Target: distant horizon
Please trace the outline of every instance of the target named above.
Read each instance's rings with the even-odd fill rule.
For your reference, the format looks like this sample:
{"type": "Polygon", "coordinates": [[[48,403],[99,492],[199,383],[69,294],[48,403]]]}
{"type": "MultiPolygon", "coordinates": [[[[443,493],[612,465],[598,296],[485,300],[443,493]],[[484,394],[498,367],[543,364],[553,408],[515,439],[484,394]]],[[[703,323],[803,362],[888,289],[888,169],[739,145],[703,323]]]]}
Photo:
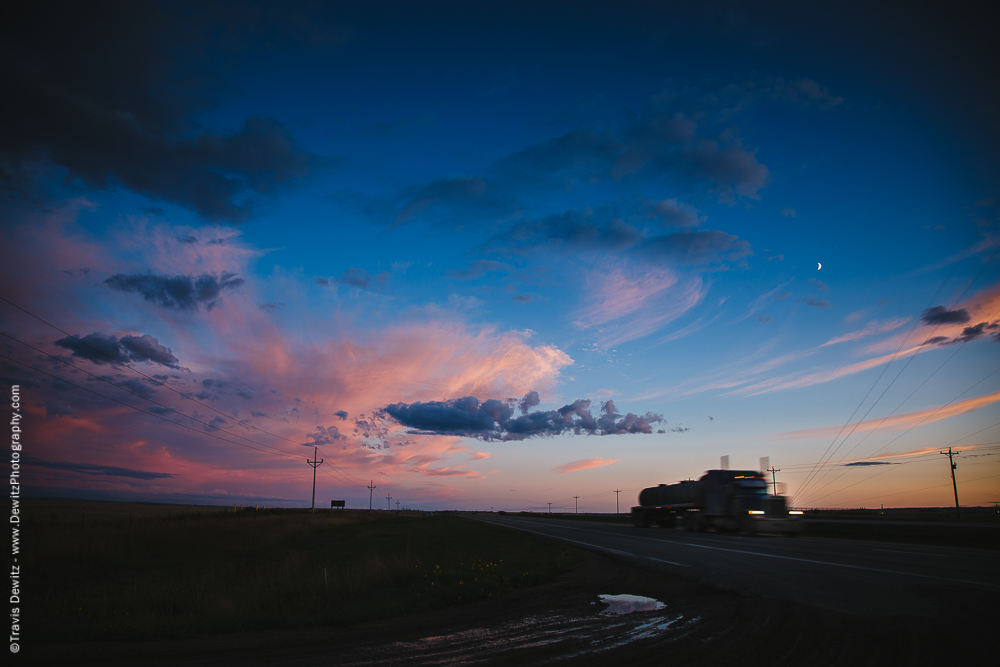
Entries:
{"type": "MultiPolygon", "coordinates": [[[[409,506],[387,509],[386,507],[374,506],[370,509],[362,506],[344,506],[344,510],[383,511],[446,511],[469,512],[518,512],[564,514],[597,514],[626,515],[631,513],[631,509],[634,505],[630,505],[618,512],[612,511],[577,511],[563,508],[558,511],[549,512],[547,508],[460,508],[456,507],[436,508],[409,506]]],[[[253,509],[252,503],[262,502],[260,498],[250,498],[219,505],[209,504],[130,499],[118,499],[91,497],[61,496],[50,496],[27,494],[26,499],[39,500],[102,502],[126,504],[147,504],[151,505],[205,507],[231,509],[233,505],[244,505],[244,509],[253,509]]],[[[945,506],[849,507],[839,508],[833,507],[805,508],[809,511],[837,511],[926,510],[955,511],[955,505],[945,506]]],[[[978,505],[959,504],[961,509],[994,509],[1000,501],[978,505]]],[[[269,509],[280,509],[311,510],[309,501],[300,506],[273,505],[269,509]]],[[[316,510],[335,512],[342,508],[331,508],[328,503],[321,506],[317,503],[316,510]]]]}

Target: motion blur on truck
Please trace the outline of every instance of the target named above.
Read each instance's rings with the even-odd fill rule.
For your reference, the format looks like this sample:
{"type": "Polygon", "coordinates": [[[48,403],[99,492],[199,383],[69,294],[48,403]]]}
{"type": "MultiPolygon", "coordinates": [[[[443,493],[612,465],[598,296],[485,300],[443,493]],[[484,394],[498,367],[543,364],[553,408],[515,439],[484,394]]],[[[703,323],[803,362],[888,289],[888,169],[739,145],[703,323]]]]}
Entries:
{"type": "Polygon", "coordinates": [[[638,496],[639,505],[632,508],[632,519],[635,527],[648,527],[656,525],[669,528],[682,527],[689,531],[700,532],[713,528],[721,532],[741,532],[748,535],[763,533],[780,533],[794,536],[803,530],[802,511],[789,511],[785,496],[768,493],[766,477],[760,472],[740,470],[708,470],[698,481],[688,480],[673,484],[662,484],[642,490],[638,496]]]}

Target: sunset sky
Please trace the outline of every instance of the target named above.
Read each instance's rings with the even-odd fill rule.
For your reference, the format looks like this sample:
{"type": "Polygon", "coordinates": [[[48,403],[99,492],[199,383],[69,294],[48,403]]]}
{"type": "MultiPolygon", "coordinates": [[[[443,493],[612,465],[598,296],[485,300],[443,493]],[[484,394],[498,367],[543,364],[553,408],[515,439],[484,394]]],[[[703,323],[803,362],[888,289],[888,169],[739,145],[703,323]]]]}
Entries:
{"type": "Polygon", "coordinates": [[[376,507],[573,511],[625,511],[644,487],[700,476],[728,454],[731,468],[755,468],[768,456],[780,486],[801,507],[943,506],[954,502],[946,449],[958,451],[956,477],[963,506],[1000,502],[1000,95],[995,3],[959,3],[915,15],[911,3],[710,3],[376,2],[356,3],[25,3],[0,27],[4,97],[0,127],[0,376],[22,389],[25,492],[33,495],[214,504],[310,505],[313,449],[318,446],[317,506],[368,507],[370,481],[376,507]]]}

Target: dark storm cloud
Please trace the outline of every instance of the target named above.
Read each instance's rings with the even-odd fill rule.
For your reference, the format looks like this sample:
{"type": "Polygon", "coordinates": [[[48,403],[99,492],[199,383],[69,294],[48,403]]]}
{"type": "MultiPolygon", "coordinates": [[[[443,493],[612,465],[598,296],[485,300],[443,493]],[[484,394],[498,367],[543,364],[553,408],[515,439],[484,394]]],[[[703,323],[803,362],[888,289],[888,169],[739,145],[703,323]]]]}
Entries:
{"type": "Polygon", "coordinates": [[[986,332],[988,326],[988,322],[982,322],[974,326],[964,328],[962,334],[955,339],[955,343],[962,343],[969,342],[983,336],[986,332]]]}
{"type": "Polygon", "coordinates": [[[117,380],[113,378],[103,378],[143,398],[150,399],[155,393],[155,389],[143,381],[138,379],[131,379],[117,380]]]}
{"type": "Polygon", "coordinates": [[[32,190],[32,181],[52,165],[64,169],[69,177],[95,189],[122,186],[148,197],[184,206],[210,220],[236,222],[251,216],[255,202],[305,178],[316,159],[300,149],[284,125],[270,118],[249,118],[234,133],[211,132],[199,126],[192,118],[219,102],[227,88],[212,52],[222,45],[217,27],[207,24],[219,8],[172,6],[138,0],[115,2],[29,2],[10,7],[0,25],[0,77],[7,101],[0,111],[0,188],[22,195],[32,190]]]}
{"type": "Polygon", "coordinates": [[[950,340],[947,336],[937,336],[928,339],[924,341],[921,345],[931,345],[936,344],[943,343],[950,340]]]}
{"type": "Polygon", "coordinates": [[[200,400],[215,400],[227,395],[240,397],[248,400],[253,398],[255,394],[254,390],[245,387],[241,388],[231,382],[219,379],[206,378],[202,380],[202,389],[194,396],[200,400]]]}
{"type": "Polygon", "coordinates": [[[959,309],[950,311],[944,306],[935,306],[924,310],[921,316],[921,321],[927,325],[954,324],[961,324],[970,321],[971,317],[966,309],[959,309]]]}
{"type": "Polygon", "coordinates": [[[537,392],[531,392],[519,401],[515,399],[500,400],[492,399],[482,402],[472,396],[442,401],[391,404],[382,410],[385,414],[399,423],[421,433],[470,437],[486,440],[521,440],[532,437],[549,436],[565,433],[603,435],[652,432],[651,424],[664,421],[662,416],[651,413],[641,416],[630,413],[624,416],[620,415],[611,401],[604,404],[600,418],[595,418],[590,411],[591,400],[579,399],[556,410],[533,412],[526,411],[537,404],[537,392]],[[521,406],[522,416],[513,417],[515,404],[521,406]]]}
{"type": "Polygon", "coordinates": [[[507,178],[517,180],[545,175],[594,182],[608,179],[619,181],[635,178],[660,179],[668,175],[705,183],[724,201],[731,203],[742,197],[757,199],[759,191],[770,183],[770,171],[757,160],[755,152],[744,147],[741,139],[728,130],[709,136],[698,137],[698,125],[684,114],[657,109],[621,129],[599,128],[578,129],[538,143],[508,157],[498,163],[497,170],[507,178]]]}
{"type": "Polygon", "coordinates": [[[348,415],[348,412],[344,410],[339,410],[333,414],[341,419],[342,421],[347,419],[348,415]]]}
{"type": "Polygon", "coordinates": [[[686,230],[673,234],[649,238],[638,250],[639,254],[653,260],[668,260],[678,264],[696,266],[700,265],[737,262],[744,260],[752,254],[752,245],[736,236],[717,230],[706,230],[698,231],[686,230]]]}
{"type": "Polygon", "coordinates": [[[81,338],[71,336],[54,341],[56,345],[72,351],[72,356],[89,360],[97,364],[101,364],[117,362],[124,363],[139,361],[147,361],[175,369],[179,368],[179,361],[172,353],[170,349],[160,344],[158,340],[147,334],[140,336],[124,336],[119,340],[112,334],[105,335],[95,332],[81,338]]]}
{"type": "Polygon", "coordinates": [[[373,276],[363,269],[353,268],[349,268],[333,280],[337,283],[368,290],[379,289],[384,287],[389,276],[387,272],[382,272],[373,276]]]}
{"type": "Polygon", "coordinates": [[[441,179],[405,191],[398,196],[392,207],[392,218],[389,226],[394,227],[404,224],[421,215],[431,216],[432,219],[459,219],[470,215],[498,217],[505,217],[515,212],[516,208],[513,196],[506,193],[494,183],[480,177],[441,179]]]}
{"type": "Polygon", "coordinates": [[[506,256],[547,253],[554,250],[569,251],[589,251],[628,252],[654,263],[666,261],[679,265],[698,266],[739,262],[752,255],[752,245],[736,236],[715,230],[684,230],[664,235],[650,235],[625,222],[619,215],[615,206],[599,209],[571,210],[537,220],[521,221],[489,241],[480,249],[506,256]]]}
{"type": "Polygon", "coordinates": [[[844,467],[865,467],[874,466],[897,465],[893,463],[884,461],[861,461],[859,462],[855,462],[844,464],[843,463],[844,467]]]}
{"type": "Polygon", "coordinates": [[[159,344],[158,340],[147,334],[140,336],[123,336],[119,342],[121,346],[129,355],[131,359],[136,361],[145,360],[173,368],[179,368],[178,361],[172,354],[170,349],[159,344]]]}
{"type": "Polygon", "coordinates": [[[562,213],[550,215],[540,220],[529,220],[517,223],[503,233],[497,235],[486,244],[486,248],[505,254],[520,254],[549,247],[580,250],[620,250],[634,245],[642,239],[642,233],[622,220],[613,208],[596,210],[588,209],[566,211],[562,213]]]}
{"type": "Polygon", "coordinates": [[[998,328],[997,323],[982,322],[978,324],[970,327],[965,327],[960,335],[952,339],[944,336],[939,336],[926,340],[923,345],[935,344],[940,345],[950,345],[967,343],[982,337],[988,332],[998,328]]]}
{"type": "Polygon", "coordinates": [[[823,309],[828,309],[832,307],[828,301],[824,299],[818,299],[811,297],[807,299],[801,299],[798,301],[806,303],[806,305],[823,309]]]}
{"type": "Polygon", "coordinates": [[[537,391],[530,391],[519,401],[518,406],[519,409],[522,414],[527,414],[531,408],[535,407],[540,404],[540,397],[537,391]]]}
{"type": "Polygon", "coordinates": [[[215,306],[223,290],[232,290],[243,284],[244,280],[231,273],[224,273],[219,276],[206,273],[196,278],[188,275],[162,276],[151,274],[117,274],[104,281],[110,288],[127,293],[138,293],[146,300],[168,309],[197,311],[200,305],[205,305],[209,309],[215,306]]]}
{"type": "Polygon", "coordinates": [[[169,478],[175,477],[175,474],[144,471],[121,467],[72,462],[52,461],[31,457],[26,460],[30,465],[40,467],[86,474],[100,476],[122,477],[146,480],[169,478]]]}
{"type": "Polygon", "coordinates": [[[86,359],[98,364],[102,364],[114,362],[125,363],[129,360],[128,354],[121,346],[118,339],[113,335],[105,335],[95,332],[81,338],[70,336],[54,341],[55,345],[71,350],[72,356],[86,359]]]}
{"type": "Polygon", "coordinates": [[[347,437],[340,434],[336,426],[332,425],[325,427],[318,425],[313,433],[307,434],[307,436],[312,442],[301,443],[306,446],[320,446],[332,444],[336,441],[347,437]]]}
{"type": "Polygon", "coordinates": [[[45,403],[46,413],[46,418],[51,419],[64,416],[71,417],[76,417],[72,407],[63,403],[52,401],[48,401],[45,403]]]}
{"type": "Polygon", "coordinates": [[[688,205],[680,202],[675,198],[674,198],[648,204],[650,213],[657,217],[662,225],[681,228],[688,227],[696,227],[705,219],[694,206],[688,205]]]}
{"type": "Polygon", "coordinates": [[[349,268],[340,275],[332,278],[317,276],[314,280],[315,284],[326,287],[332,284],[340,284],[367,290],[378,290],[384,287],[388,280],[389,276],[388,272],[381,272],[373,277],[368,271],[356,268],[349,268]]]}
{"type": "Polygon", "coordinates": [[[259,309],[266,312],[273,312],[276,310],[285,306],[285,302],[267,302],[258,305],[259,309]]]}
{"type": "MultiPolygon", "coordinates": [[[[537,188],[564,190],[568,187],[611,181],[632,184],[639,182],[660,182],[673,176],[680,182],[704,184],[724,202],[733,203],[742,198],[759,199],[759,192],[770,183],[770,172],[730,129],[708,133],[689,117],[675,111],[658,108],[654,101],[651,111],[620,127],[593,127],[577,129],[535,143],[496,162],[485,176],[442,179],[419,185],[397,196],[390,208],[369,201],[364,207],[369,215],[396,226],[422,216],[438,219],[449,214],[457,220],[474,216],[482,218],[507,219],[521,211],[520,198],[537,188]]],[[[664,224],[681,227],[697,225],[702,220],[694,208],[671,199],[661,203],[659,213],[664,224]]]]}

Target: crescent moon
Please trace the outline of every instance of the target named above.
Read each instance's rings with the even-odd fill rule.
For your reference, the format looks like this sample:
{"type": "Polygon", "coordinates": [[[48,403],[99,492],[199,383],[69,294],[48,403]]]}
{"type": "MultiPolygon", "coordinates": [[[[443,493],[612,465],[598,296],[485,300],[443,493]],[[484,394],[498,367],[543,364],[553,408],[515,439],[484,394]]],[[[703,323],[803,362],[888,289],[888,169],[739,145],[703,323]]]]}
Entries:
{"type": "Polygon", "coordinates": [[[817,270],[821,270],[822,268],[822,264],[818,262],[818,265],[817,270]]]}

